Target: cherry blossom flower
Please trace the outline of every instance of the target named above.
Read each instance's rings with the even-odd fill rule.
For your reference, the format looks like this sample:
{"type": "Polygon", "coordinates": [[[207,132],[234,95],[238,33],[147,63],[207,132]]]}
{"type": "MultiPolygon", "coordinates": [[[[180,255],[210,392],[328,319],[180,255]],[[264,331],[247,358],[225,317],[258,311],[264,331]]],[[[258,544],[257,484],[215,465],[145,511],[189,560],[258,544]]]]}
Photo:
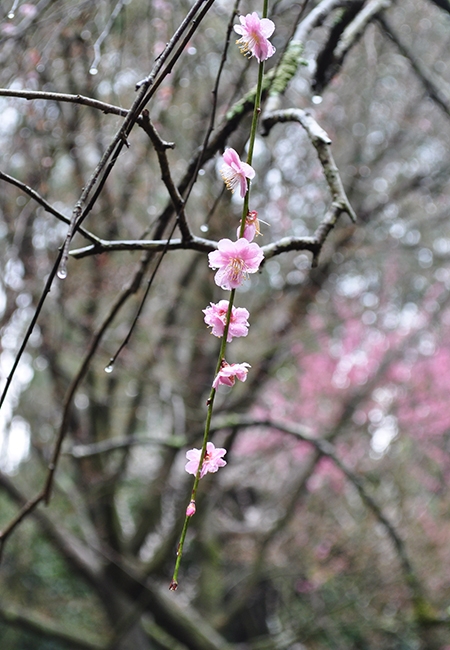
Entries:
{"type": "MultiPolygon", "coordinates": [[[[210,302],[210,307],[202,310],[205,315],[204,320],[206,324],[212,328],[212,334],[218,337],[222,337],[224,332],[229,305],[229,301],[225,300],[221,300],[216,304],[210,302]]],[[[247,319],[249,318],[249,314],[248,309],[232,306],[227,338],[227,342],[231,341],[233,337],[238,337],[247,336],[249,324],[247,319]]]]}
{"type": "Polygon", "coordinates": [[[248,188],[247,179],[253,179],[255,175],[254,169],[248,164],[241,161],[239,156],[235,150],[231,148],[227,148],[223,155],[223,160],[224,164],[220,171],[222,177],[225,183],[227,188],[233,192],[239,185],[240,191],[240,196],[244,198],[248,188]]]}
{"type": "Polygon", "coordinates": [[[274,23],[270,20],[266,18],[260,19],[256,12],[239,17],[241,25],[234,25],[234,31],[242,36],[235,42],[240,45],[240,50],[244,55],[248,54],[254,57],[260,62],[270,58],[276,51],[274,46],[270,43],[268,39],[273,33],[275,29],[274,23]]]}
{"type": "Polygon", "coordinates": [[[243,363],[229,364],[223,360],[222,365],[212,385],[216,389],[221,384],[229,386],[233,386],[235,382],[236,376],[240,381],[245,382],[247,377],[248,369],[252,366],[245,362],[243,363]]]}
{"type": "Polygon", "coordinates": [[[214,269],[218,269],[215,275],[215,281],[218,286],[225,290],[231,290],[236,288],[242,284],[249,274],[257,272],[264,256],[261,248],[255,243],[249,243],[246,238],[241,238],[234,242],[226,238],[218,241],[218,250],[209,253],[209,266],[214,269]]]}
{"type": "MultiPolygon", "coordinates": [[[[248,211],[245,222],[244,231],[242,236],[250,242],[253,240],[256,235],[260,235],[260,229],[259,224],[258,215],[257,211],[248,211]]],[[[237,235],[239,238],[241,228],[240,225],[237,230],[237,235]]]]}
{"type": "MultiPolygon", "coordinates": [[[[189,517],[193,516],[195,514],[196,510],[196,505],[194,500],[191,500],[186,510],[186,516],[189,517]]],[[[197,469],[198,467],[198,461],[197,463],[197,469]]]]}
{"type": "MultiPolygon", "coordinates": [[[[228,463],[222,458],[227,452],[225,448],[215,448],[215,445],[211,442],[207,442],[206,451],[203,461],[200,476],[201,479],[205,474],[209,472],[213,473],[217,472],[219,468],[224,466],[228,463]]],[[[196,476],[198,470],[201,456],[201,449],[194,448],[186,452],[186,456],[189,462],[185,466],[185,471],[196,476]]],[[[188,507],[188,511],[193,502],[191,501],[188,507]]],[[[195,502],[194,504],[194,512],[190,511],[193,515],[195,511],[195,502]]],[[[188,514],[186,510],[186,516],[193,516],[188,514]]]]}

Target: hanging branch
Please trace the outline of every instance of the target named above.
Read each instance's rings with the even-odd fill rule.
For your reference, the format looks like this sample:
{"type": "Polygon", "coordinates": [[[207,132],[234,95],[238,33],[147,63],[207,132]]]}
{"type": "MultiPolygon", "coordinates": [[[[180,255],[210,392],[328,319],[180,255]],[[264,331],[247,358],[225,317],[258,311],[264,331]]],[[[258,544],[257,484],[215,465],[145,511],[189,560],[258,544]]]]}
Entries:
{"type": "Polygon", "coordinates": [[[362,0],[350,4],[333,27],[325,44],[317,58],[317,65],[312,82],[312,86],[316,92],[320,93],[329,83],[341,67],[348,53],[360,39],[367,27],[380,12],[386,9],[392,4],[391,0],[371,0],[367,4],[362,0]]]}

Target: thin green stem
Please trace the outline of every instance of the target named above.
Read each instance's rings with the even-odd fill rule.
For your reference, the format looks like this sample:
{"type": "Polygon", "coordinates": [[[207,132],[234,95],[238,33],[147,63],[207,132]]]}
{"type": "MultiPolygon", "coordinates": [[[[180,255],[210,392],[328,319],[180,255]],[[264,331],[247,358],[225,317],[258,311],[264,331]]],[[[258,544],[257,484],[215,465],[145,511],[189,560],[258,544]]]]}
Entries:
{"type": "MultiPolygon", "coordinates": [[[[247,161],[250,166],[252,163],[254,148],[256,137],[258,120],[261,110],[261,103],[262,87],[264,72],[264,63],[262,60],[259,65],[258,74],[258,78],[253,115],[250,134],[247,161]]],[[[250,186],[250,182],[244,200],[241,223],[239,234],[240,237],[243,237],[247,217],[249,210],[250,186]]]]}
{"type": "MultiPolygon", "coordinates": [[[[207,444],[210,431],[216,389],[212,386],[207,403],[207,409],[203,440],[199,464],[192,488],[190,499],[190,504],[195,504],[196,495],[201,475],[201,471],[206,452],[207,444]]],[[[261,110],[261,101],[264,71],[264,62],[261,61],[259,65],[257,87],[255,98],[255,102],[251,126],[247,159],[247,163],[251,165],[252,161],[257,130],[258,121],[261,110]]],[[[214,376],[216,377],[220,370],[225,359],[227,340],[235,294],[235,288],[230,291],[229,303],[224,330],[214,376]]],[[[177,557],[172,579],[169,589],[176,590],[178,585],[178,575],[186,536],[189,524],[193,514],[186,514],[177,550],[177,557]]],[[[246,217],[249,212],[250,182],[244,199],[241,223],[239,237],[243,237],[246,221],[246,217]]],[[[268,5],[268,0],[264,0],[263,17],[267,17],[268,5]]]]}

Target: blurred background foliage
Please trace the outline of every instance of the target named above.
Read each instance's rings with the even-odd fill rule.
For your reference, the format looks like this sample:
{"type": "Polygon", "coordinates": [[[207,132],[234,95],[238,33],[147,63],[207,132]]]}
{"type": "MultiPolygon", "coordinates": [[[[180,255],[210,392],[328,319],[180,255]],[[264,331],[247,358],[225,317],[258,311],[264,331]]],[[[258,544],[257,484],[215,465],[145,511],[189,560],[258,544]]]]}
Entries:
{"type": "MultiPolygon", "coordinates": [[[[67,279],[54,281],[1,411],[0,526],[5,528],[23,504],[41,489],[63,412],[65,396],[99,328],[109,323],[74,397],[50,507],[39,506],[8,538],[1,565],[0,636],[4,650],[120,649],[237,650],[407,649],[446,650],[450,647],[450,470],[449,209],[450,125],[449,2],[428,0],[331,2],[275,0],[269,4],[277,53],[266,67],[274,69],[295,30],[321,3],[323,23],[307,33],[301,66],[281,99],[281,106],[307,109],[333,140],[332,150],[358,223],[343,217],[324,245],[317,268],[311,269],[311,253],[294,251],[273,257],[237,294],[237,305],[250,309],[250,334],[229,347],[229,362],[246,361],[252,365],[247,382],[217,396],[213,441],[228,448],[226,469],[201,481],[196,515],[191,522],[177,594],[167,592],[192,479],[184,473],[185,450],[200,444],[207,398],[219,344],[204,326],[202,308],[221,298],[205,254],[182,249],[164,256],[132,336],[109,374],[104,370],[126,336],[158,259],[138,251],[105,253],[69,260],[67,279]],[[372,7],[377,9],[341,56],[346,33],[372,7]],[[128,285],[134,288],[109,322],[112,306],[128,285]],[[329,447],[312,446],[304,436],[329,443],[329,447]]],[[[0,7],[0,88],[80,94],[127,109],[133,103],[136,83],[145,77],[191,6],[189,1],[98,0],[10,2],[0,7]]],[[[123,119],[77,103],[0,96],[1,170],[33,189],[68,218],[85,184],[123,119]]],[[[167,154],[175,182],[182,182],[207,130],[216,96],[215,133],[229,118],[228,110],[255,85],[257,65],[241,56],[232,36],[216,95],[212,94],[235,12],[261,11],[260,2],[216,0],[147,108],[161,138],[176,144],[167,154]]],[[[68,228],[2,176],[0,199],[0,373],[6,380],[68,228]]],[[[287,122],[256,138],[251,205],[263,220],[261,246],[287,236],[312,236],[331,201],[316,151],[299,125],[287,122]]],[[[136,240],[167,236],[171,222],[164,217],[170,202],[150,138],[136,126],[84,226],[106,240],[136,240]]],[[[234,238],[241,210],[240,200],[223,191],[218,150],[201,167],[185,209],[196,236],[234,238]]],[[[251,120],[248,112],[225,142],[243,153],[251,120]]],[[[72,248],[84,247],[86,239],[77,233],[72,248]]]]}

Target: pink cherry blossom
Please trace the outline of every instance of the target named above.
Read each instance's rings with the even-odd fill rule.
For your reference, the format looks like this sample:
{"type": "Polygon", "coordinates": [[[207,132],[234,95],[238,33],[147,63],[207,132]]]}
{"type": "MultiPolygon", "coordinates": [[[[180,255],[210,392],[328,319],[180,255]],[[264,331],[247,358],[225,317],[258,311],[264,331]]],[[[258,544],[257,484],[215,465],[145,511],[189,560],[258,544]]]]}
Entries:
{"type": "MultiPolygon", "coordinates": [[[[251,242],[256,235],[260,235],[260,229],[259,224],[258,215],[257,211],[249,211],[246,217],[244,229],[243,236],[247,241],[251,242]]],[[[241,227],[239,226],[237,230],[237,235],[239,238],[241,227]]]]}
{"type": "MultiPolygon", "coordinates": [[[[204,320],[207,325],[212,327],[212,334],[218,337],[222,337],[224,332],[229,305],[229,301],[225,300],[221,300],[218,304],[210,303],[210,306],[203,310],[205,315],[204,320]]],[[[233,337],[238,337],[247,336],[249,324],[247,319],[249,318],[249,314],[248,309],[232,306],[227,338],[227,342],[231,341],[233,337]]]]}
{"type": "MultiPolygon", "coordinates": [[[[217,472],[219,468],[224,466],[228,463],[222,458],[227,452],[225,448],[215,448],[215,445],[211,442],[207,442],[206,451],[203,461],[200,476],[201,479],[205,474],[209,472],[213,473],[217,472]]],[[[186,456],[189,462],[185,466],[186,471],[191,474],[196,475],[198,470],[201,456],[201,449],[194,448],[186,452],[186,456]]],[[[194,512],[190,511],[193,515],[195,511],[195,502],[194,504],[194,512]]],[[[187,512],[186,512],[186,516],[193,516],[187,512]]],[[[191,507],[192,500],[187,508],[191,507]]]]}
{"type": "Polygon", "coordinates": [[[256,12],[239,17],[241,25],[234,25],[234,31],[242,36],[236,41],[240,46],[241,52],[246,55],[248,53],[256,58],[260,62],[269,58],[276,52],[275,48],[268,40],[275,30],[275,26],[273,22],[266,18],[260,19],[256,12]]]}
{"type": "Polygon", "coordinates": [[[239,156],[235,150],[231,148],[224,150],[223,159],[224,164],[220,171],[222,177],[228,189],[234,192],[237,187],[240,186],[240,196],[243,198],[247,192],[248,186],[247,179],[253,179],[255,175],[254,169],[247,163],[241,161],[239,156]]]}
{"type": "Polygon", "coordinates": [[[240,381],[245,382],[247,377],[248,369],[252,366],[245,362],[243,363],[229,364],[223,360],[222,365],[212,385],[216,389],[221,384],[229,386],[233,386],[235,382],[236,376],[240,381]]]}
{"type": "Polygon", "coordinates": [[[212,252],[208,254],[210,268],[219,269],[215,275],[215,281],[218,286],[225,290],[235,289],[242,284],[249,274],[257,272],[264,256],[261,248],[255,243],[249,243],[246,238],[241,238],[234,242],[226,238],[218,241],[218,250],[212,252]]]}

